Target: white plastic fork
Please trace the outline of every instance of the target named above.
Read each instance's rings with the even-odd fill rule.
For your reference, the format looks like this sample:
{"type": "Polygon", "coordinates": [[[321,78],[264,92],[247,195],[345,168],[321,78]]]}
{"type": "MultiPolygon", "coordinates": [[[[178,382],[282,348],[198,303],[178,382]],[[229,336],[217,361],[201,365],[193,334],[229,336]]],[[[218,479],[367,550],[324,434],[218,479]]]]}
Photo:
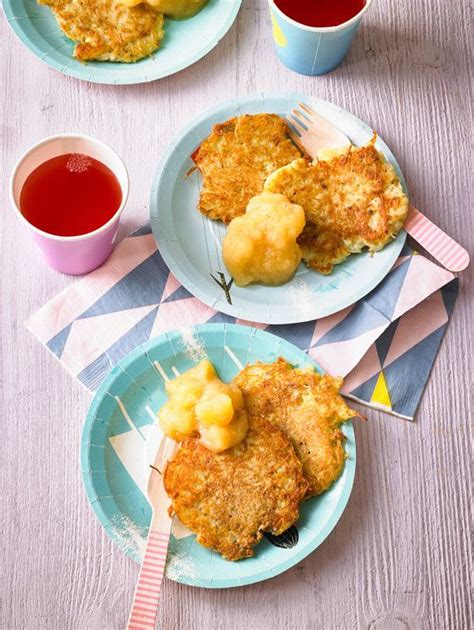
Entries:
{"type": "MultiPolygon", "coordinates": [[[[413,206],[410,204],[407,218],[403,227],[420,245],[448,270],[454,272],[459,272],[463,270],[469,265],[470,259],[468,252],[460,245],[413,206]]],[[[297,133],[291,131],[290,134],[295,144],[313,158],[323,149],[336,149],[350,146],[351,142],[347,136],[325,119],[312,110],[308,105],[300,103],[298,108],[293,109],[287,120],[297,133]]]]}
{"type": "Polygon", "coordinates": [[[167,509],[170,502],[164,487],[162,474],[166,463],[173,455],[177,447],[177,442],[168,438],[163,438],[158,448],[153,463],[149,465],[151,470],[147,488],[147,495],[153,511],[146,547],[134,596],[132,608],[127,626],[128,630],[154,630],[159,606],[162,581],[163,581],[172,522],[167,509]]]}

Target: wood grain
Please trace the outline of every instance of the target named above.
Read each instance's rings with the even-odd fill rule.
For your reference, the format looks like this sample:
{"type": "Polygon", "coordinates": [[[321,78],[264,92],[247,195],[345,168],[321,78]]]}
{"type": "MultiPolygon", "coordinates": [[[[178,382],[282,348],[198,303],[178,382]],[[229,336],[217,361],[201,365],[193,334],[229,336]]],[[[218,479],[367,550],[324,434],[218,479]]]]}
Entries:
{"type": "MultiPolygon", "coordinates": [[[[33,57],[14,36],[3,19],[0,24],[2,106],[1,303],[3,439],[1,443],[4,508],[2,512],[3,558],[1,628],[33,630],[113,630],[125,627],[138,569],[107,539],[86,501],[79,470],[78,451],[82,422],[89,402],[88,396],[22,326],[25,318],[72,281],[46,268],[10,209],[6,193],[7,179],[17,155],[39,138],[62,131],[78,131],[94,135],[115,147],[124,156],[131,175],[131,197],[120,232],[123,236],[147,218],[148,197],[155,166],[167,143],[180,129],[204,109],[226,98],[256,91],[293,91],[317,95],[347,108],[377,129],[394,151],[407,178],[413,203],[472,252],[473,234],[469,195],[472,169],[471,146],[469,4],[462,0],[375,0],[345,64],[332,74],[318,78],[301,77],[285,69],[274,56],[265,0],[245,0],[235,25],[217,48],[196,65],[172,77],[148,85],[123,87],[90,85],[58,74],[33,57]]],[[[472,416],[472,270],[462,274],[460,297],[415,423],[411,424],[373,411],[365,425],[357,427],[359,469],[352,498],[336,530],[316,552],[285,575],[255,586],[225,591],[197,590],[165,581],[160,623],[163,630],[240,629],[250,630],[441,629],[466,630],[472,626],[470,599],[471,544],[469,534],[470,481],[469,422],[472,416]]]]}

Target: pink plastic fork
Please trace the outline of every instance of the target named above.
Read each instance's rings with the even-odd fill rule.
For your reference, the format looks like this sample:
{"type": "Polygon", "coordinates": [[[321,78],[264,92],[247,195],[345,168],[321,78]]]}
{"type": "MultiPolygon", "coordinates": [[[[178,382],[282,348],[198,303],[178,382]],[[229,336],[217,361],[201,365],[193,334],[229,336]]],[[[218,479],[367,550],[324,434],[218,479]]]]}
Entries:
{"type": "MultiPolygon", "coordinates": [[[[410,205],[408,215],[403,227],[417,242],[441,264],[447,269],[453,272],[459,272],[463,270],[469,265],[470,259],[468,252],[460,245],[413,206],[410,205]]],[[[349,138],[325,119],[320,116],[305,104],[299,104],[300,109],[294,108],[288,118],[289,123],[298,132],[290,134],[295,144],[301,148],[312,157],[316,157],[320,150],[331,148],[342,148],[351,145],[349,138]]]]}
{"type": "Polygon", "coordinates": [[[176,442],[168,438],[164,438],[159,447],[151,471],[147,491],[148,497],[153,509],[153,514],[144,555],[135,592],[134,599],[128,623],[127,630],[154,630],[159,606],[161,587],[163,581],[172,522],[167,510],[169,502],[163,483],[162,474],[165,464],[174,453],[176,448],[176,442]]]}
{"type": "Polygon", "coordinates": [[[410,205],[408,216],[404,224],[404,229],[428,252],[447,269],[453,272],[460,272],[468,267],[470,260],[468,252],[453,239],[432,222],[412,205],[410,205]]]}

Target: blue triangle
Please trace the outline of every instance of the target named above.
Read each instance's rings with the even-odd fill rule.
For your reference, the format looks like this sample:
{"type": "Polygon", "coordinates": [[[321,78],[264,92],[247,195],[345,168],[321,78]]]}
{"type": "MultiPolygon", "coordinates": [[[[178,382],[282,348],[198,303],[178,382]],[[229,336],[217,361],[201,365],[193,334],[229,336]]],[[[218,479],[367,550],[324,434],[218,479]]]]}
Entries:
{"type": "Polygon", "coordinates": [[[378,371],[377,373],[364,383],[359,386],[355,389],[349,393],[353,395],[363,401],[370,403],[371,398],[379,376],[380,372],[378,371]]]}
{"type": "Polygon", "coordinates": [[[404,244],[399,256],[401,257],[408,256],[413,254],[413,249],[409,243],[408,239],[407,239],[404,244]]]}
{"type": "Polygon", "coordinates": [[[164,300],[163,299],[163,303],[178,301],[184,299],[192,298],[193,297],[191,293],[186,289],[182,286],[180,286],[169,296],[164,300]]]}
{"type": "Polygon", "coordinates": [[[318,340],[314,347],[336,342],[350,340],[384,324],[388,325],[392,316],[411,260],[409,259],[388,274],[385,280],[367,296],[357,303],[347,316],[318,340]]]}
{"type": "Polygon", "coordinates": [[[292,325],[271,325],[266,328],[267,331],[276,335],[294,344],[302,350],[307,351],[310,347],[311,341],[313,336],[315,325],[315,321],[311,321],[292,325]]]}
{"type": "Polygon", "coordinates": [[[159,252],[155,252],[123,278],[108,291],[93,305],[77,318],[82,319],[140,307],[160,303],[169,273],[168,269],[159,252]]]}
{"type": "Polygon", "coordinates": [[[58,333],[51,339],[47,342],[46,346],[60,359],[72,326],[72,323],[71,323],[58,333]]]}
{"type": "Polygon", "coordinates": [[[128,236],[132,237],[141,236],[147,235],[152,233],[152,231],[151,227],[149,223],[146,223],[131,234],[128,236]]]}
{"type": "Polygon", "coordinates": [[[383,367],[385,359],[388,353],[400,319],[397,319],[389,325],[389,326],[376,341],[375,344],[379,359],[380,363],[383,367]]]}
{"type": "Polygon", "coordinates": [[[442,288],[441,292],[444,304],[448,317],[451,317],[458,294],[459,290],[459,279],[455,278],[442,288]]]}
{"type": "Polygon", "coordinates": [[[148,340],[155,320],[158,306],[145,317],[141,320],[129,331],[116,342],[105,352],[79,373],[77,377],[88,389],[93,390],[97,389],[109,372],[121,359],[138,345],[148,340]]]}
{"type": "Polygon", "coordinates": [[[132,328],[109,348],[106,353],[113,366],[138,345],[147,341],[150,336],[159,306],[156,306],[151,312],[142,319],[132,328]]]}
{"type": "Polygon", "coordinates": [[[377,310],[371,307],[362,299],[350,312],[344,319],[331,329],[318,340],[314,346],[315,347],[337,342],[353,339],[371,330],[388,323],[387,318],[377,310]]]}
{"type": "Polygon", "coordinates": [[[378,287],[377,287],[362,300],[381,313],[390,320],[394,312],[402,286],[404,282],[407,272],[412,260],[410,258],[394,269],[390,272],[378,287]]]}
{"type": "Polygon", "coordinates": [[[106,355],[107,354],[102,354],[88,366],[81,371],[77,376],[80,382],[84,384],[89,390],[93,391],[97,389],[113,367],[106,355]]]}
{"type": "Polygon", "coordinates": [[[394,412],[413,418],[418,406],[446,328],[446,324],[444,324],[389,365],[384,367],[384,373],[394,412]]]}
{"type": "Polygon", "coordinates": [[[235,323],[237,319],[226,314],[220,312],[216,312],[206,323],[235,323]]]}

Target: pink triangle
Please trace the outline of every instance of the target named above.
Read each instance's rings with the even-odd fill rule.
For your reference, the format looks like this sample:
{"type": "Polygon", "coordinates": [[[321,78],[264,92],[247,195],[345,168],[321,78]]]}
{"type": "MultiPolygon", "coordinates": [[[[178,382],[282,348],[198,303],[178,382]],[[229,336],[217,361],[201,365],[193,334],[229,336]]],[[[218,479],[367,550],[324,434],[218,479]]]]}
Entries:
{"type": "Polygon", "coordinates": [[[157,250],[153,235],[145,235],[126,238],[119,243],[106,263],[99,268],[73,284],[49,302],[26,323],[29,330],[41,341],[45,343],[62,330],[102,297],[110,288],[157,250]]]}
{"type": "Polygon", "coordinates": [[[73,323],[62,354],[60,359],[71,373],[77,374],[100,356],[103,352],[124,335],[135,325],[156,307],[155,305],[148,305],[143,307],[104,314],[89,318],[77,320],[73,323]]]}
{"type": "Polygon", "coordinates": [[[171,272],[170,272],[165,286],[161,300],[163,302],[171,295],[181,286],[179,282],[171,272]]]}
{"type": "Polygon", "coordinates": [[[392,317],[392,321],[398,318],[419,303],[453,279],[455,275],[431,262],[423,256],[416,255],[411,257],[408,269],[400,291],[395,309],[392,317]]]}
{"type": "Polygon", "coordinates": [[[440,290],[426,299],[415,308],[411,310],[402,317],[399,322],[388,353],[383,366],[387,366],[428,336],[449,320],[448,318],[440,290]]]}
{"type": "Polygon", "coordinates": [[[214,310],[206,306],[196,298],[187,298],[182,300],[163,303],[160,305],[152,330],[150,337],[177,329],[186,327],[205,322],[215,314],[214,310]]]}
{"type": "Polygon", "coordinates": [[[367,381],[382,370],[381,366],[375,345],[372,345],[356,367],[346,376],[342,390],[343,393],[348,394],[367,381]]]}
{"type": "Polygon", "coordinates": [[[349,314],[353,307],[354,306],[350,306],[330,316],[317,320],[313,334],[311,345],[313,345],[318,341],[329,331],[333,328],[339,323],[349,314]]]}
{"type": "Polygon", "coordinates": [[[333,376],[344,376],[352,370],[366,353],[368,349],[383,332],[387,328],[388,324],[384,324],[352,339],[331,343],[321,346],[311,348],[308,354],[326,371],[333,376]]]}
{"type": "Polygon", "coordinates": [[[236,319],[236,324],[252,327],[256,328],[260,330],[265,330],[263,329],[267,328],[267,324],[258,323],[249,321],[248,320],[236,319]]]}

